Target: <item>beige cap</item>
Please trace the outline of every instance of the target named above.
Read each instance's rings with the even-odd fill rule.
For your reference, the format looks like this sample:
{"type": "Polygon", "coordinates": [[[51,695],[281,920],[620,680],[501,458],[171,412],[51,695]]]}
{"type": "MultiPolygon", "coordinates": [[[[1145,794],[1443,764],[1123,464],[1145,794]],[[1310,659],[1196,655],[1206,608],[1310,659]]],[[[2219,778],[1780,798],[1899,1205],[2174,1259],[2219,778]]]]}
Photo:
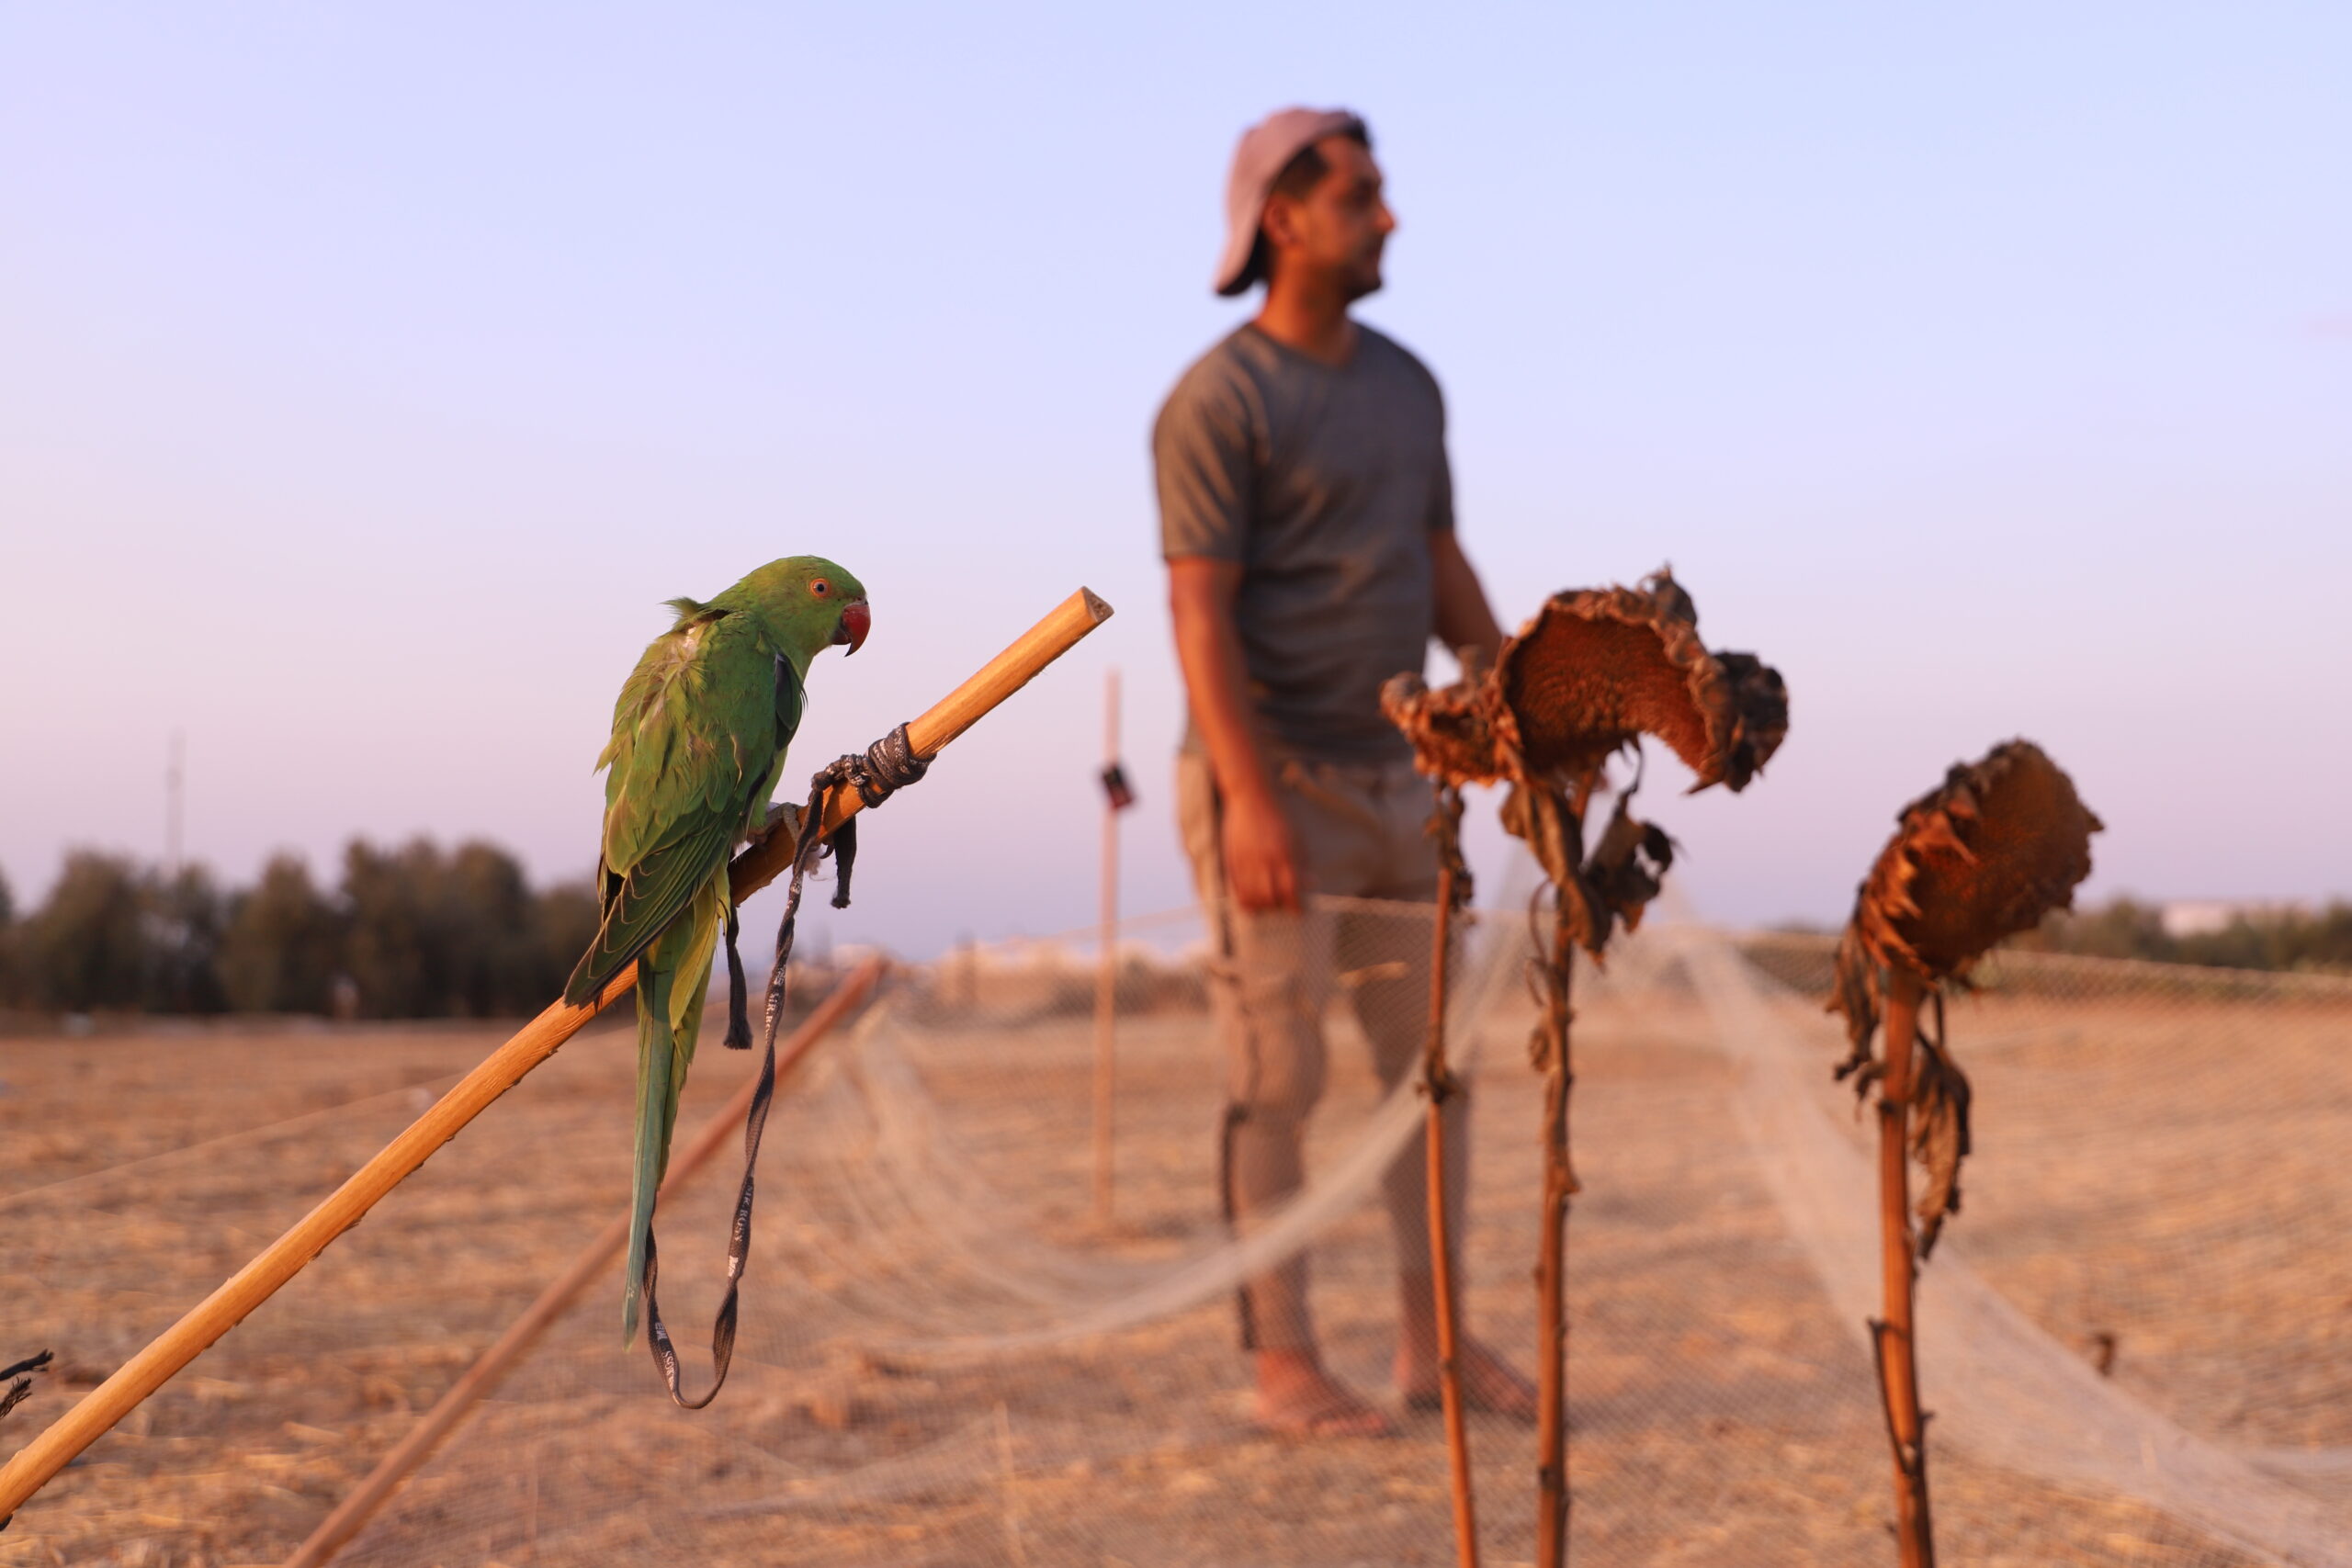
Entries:
{"type": "Polygon", "coordinates": [[[1214,279],[1214,290],[1222,297],[1240,294],[1259,279],[1257,270],[1250,265],[1263,209],[1274,180],[1296,154],[1329,135],[1366,133],[1364,121],[1350,110],[1290,107],[1272,114],[1243,133],[1234,154],[1227,197],[1228,232],[1214,279]]]}

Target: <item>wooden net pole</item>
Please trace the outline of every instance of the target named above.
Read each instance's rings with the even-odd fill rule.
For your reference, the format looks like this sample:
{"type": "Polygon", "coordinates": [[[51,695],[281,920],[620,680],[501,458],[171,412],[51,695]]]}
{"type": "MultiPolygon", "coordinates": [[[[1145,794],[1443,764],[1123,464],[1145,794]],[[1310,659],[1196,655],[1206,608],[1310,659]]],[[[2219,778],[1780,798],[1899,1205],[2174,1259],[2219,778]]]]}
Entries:
{"type": "Polygon", "coordinates": [[[1424,1090],[1427,1101],[1426,1181],[1442,1405],[1448,1449],[1453,1512],[1459,1568],[1477,1568],[1479,1555],[1471,1462],[1461,1384],[1459,1355],[1458,1294],[1447,1201],[1444,1115],[1447,1100],[1458,1089],[1447,1061],[1446,1021],[1453,919],[1461,893],[1458,823],[1462,804],[1457,791],[1442,787],[1431,830],[1440,835],[1440,878],[1433,919],[1428,1032],[1424,1066],[1424,1090]]]}
{"type": "MultiPolygon", "coordinates": [[[[332,1560],[402,1483],[438,1447],[625,1250],[629,1237],[629,1216],[620,1213],[482,1354],[287,1560],[282,1568],[320,1568],[332,1560]]],[[[781,1046],[776,1071],[779,1082],[786,1078],[827,1035],[864,1001],[887,966],[881,957],[867,958],[841,983],[781,1046]]],[[[758,1073],[752,1073],[692,1140],[676,1149],[659,1193],[661,1201],[673,1201],[695,1173],[728,1143],[748,1114],[757,1086],[758,1073]]]]}
{"type": "MultiPolygon", "coordinates": [[[[578,1007],[554,1003],[488,1057],[414,1122],[286,1233],[0,1466],[0,1524],[83,1450],[288,1281],[503,1093],[545,1060],[602,1009],[627,995],[635,983],[634,964],[617,974],[593,1003],[578,1007]]],[[[929,759],[1111,616],[1112,606],[1082,587],[907,728],[914,752],[929,759]]],[[[729,881],[739,903],[789,869],[797,847],[793,836],[779,826],[765,840],[736,859],[729,881]]],[[[862,807],[856,793],[836,791],[817,832],[829,835],[862,807]]]]}
{"type": "MultiPolygon", "coordinates": [[[[1092,1100],[1093,1209],[1097,1224],[1110,1224],[1114,1208],[1114,1122],[1115,1107],[1116,943],[1119,883],[1119,801],[1109,797],[1107,788],[1102,825],[1099,950],[1095,1003],[1092,1100]]],[[[1120,683],[1118,671],[1111,670],[1106,676],[1104,769],[1106,780],[1120,761],[1120,683]]]]}
{"type": "Polygon", "coordinates": [[[1918,1011],[1925,989],[1922,980],[1897,966],[1891,970],[1883,1032],[1884,1072],[1878,1086],[1879,1164],[1884,1320],[1871,1323],[1893,1455],[1899,1554],[1901,1568],[1935,1568],[1916,1353],[1914,1307],[1917,1269],[1907,1192],[1908,1119],[1913,1089],[1918,1011]]]}

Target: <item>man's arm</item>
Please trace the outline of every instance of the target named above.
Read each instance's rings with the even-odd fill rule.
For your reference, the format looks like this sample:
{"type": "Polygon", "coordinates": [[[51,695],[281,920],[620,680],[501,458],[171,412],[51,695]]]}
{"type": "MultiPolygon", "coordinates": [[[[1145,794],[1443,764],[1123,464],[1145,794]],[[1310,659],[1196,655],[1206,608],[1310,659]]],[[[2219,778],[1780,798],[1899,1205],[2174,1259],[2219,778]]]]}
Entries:
{"type": "Polygon", "coordinates": [[[1220,798],[1221,844],[1227,882],[1236,901],[1245,909],[1295,908],[1299,900],[1296,850],[1252,722],[1244,655],[1233,608],[1242,572],[1240,563],[1204,557],[1181,557],[1169,560],[1170,605],[1177,650],[1193,719],[1205,746],[1220,798]]]}
{"type": "Polygon", "coordinates": [[[1441,642],[1458,656],[1464,648],[1474,649],[1486,666],[1491,666],[1499,652],[1503,635],[1476,575],[1451,527],[1429,532],[1435,596],[1435,628],[1441,642]]]}

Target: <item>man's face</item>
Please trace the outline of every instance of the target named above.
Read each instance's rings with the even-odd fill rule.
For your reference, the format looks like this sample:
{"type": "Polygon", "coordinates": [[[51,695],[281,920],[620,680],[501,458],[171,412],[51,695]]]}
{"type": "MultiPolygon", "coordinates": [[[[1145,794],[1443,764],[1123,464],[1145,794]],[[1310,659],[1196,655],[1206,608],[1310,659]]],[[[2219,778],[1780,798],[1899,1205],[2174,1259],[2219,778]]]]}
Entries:
{"type": "Polygon", "coordinates": [[[1326,276],[1351,300],[1374,293],[1382,286],[1381,263],[1385,239],[1397,225],[1385,200],[1381,172],[1369,149],[1351,138],[1336,134],[1315,144],[1328,169],[1323,178],[1301,199],[1277,196],[1270,201],[1263,220],[1278,272],[1308,273],[1326,276]]]}

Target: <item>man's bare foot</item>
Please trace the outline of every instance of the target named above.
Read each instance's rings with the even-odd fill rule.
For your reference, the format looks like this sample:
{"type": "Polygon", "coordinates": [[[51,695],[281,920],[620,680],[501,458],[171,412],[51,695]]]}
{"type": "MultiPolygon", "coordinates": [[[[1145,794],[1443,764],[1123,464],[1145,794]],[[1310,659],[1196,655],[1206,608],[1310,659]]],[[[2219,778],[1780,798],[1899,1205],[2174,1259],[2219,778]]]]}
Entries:
{"type": "Polygon", "coordinates": [[[1389,1438],[1398,1434],[1392,1419],[1325,1371],[1313,1351],[1259,1351],[1256,1357],[1257,1386],[1254,1412],[1255,1424],[1270,1434],[1289,1438],[1389,1438]]]}
{"type": "MultiPolygon", "coordinates": [[[[1533,1423],[1538,1412],[1536,1387],[1501,1357],[1479,1341],[1464,1339],[1460,1351],[1462,1395],[1464,1408],[1503,1416],[1521,1422],[1533,1423]]],[[[1433,1352],[1425,1360],[1400,1348],[1396,1367],[1398,1384],[1408,1409],[1435,1409],[1442,1404],[1438,1369],[1433,1352]]]]}

